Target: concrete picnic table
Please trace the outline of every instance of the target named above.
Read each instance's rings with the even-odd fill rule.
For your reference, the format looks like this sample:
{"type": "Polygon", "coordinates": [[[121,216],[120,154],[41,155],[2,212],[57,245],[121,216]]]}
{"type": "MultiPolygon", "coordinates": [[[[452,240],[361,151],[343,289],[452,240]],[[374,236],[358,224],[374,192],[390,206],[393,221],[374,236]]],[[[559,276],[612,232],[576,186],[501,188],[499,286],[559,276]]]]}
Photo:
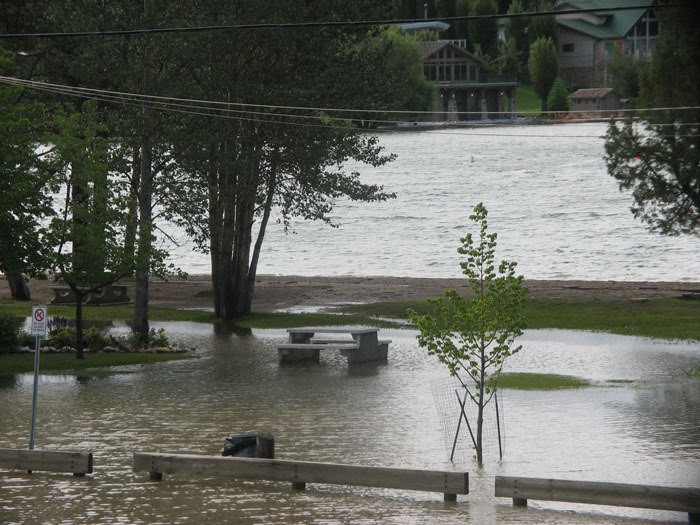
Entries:
{"type": "Polygon", "coordinates": [[[348,359],[348,364],[378,360],[383,361],[387,360],[389,340],[378,340],[378,328],[374,327],[301,327],[287,329],[289,342],[277,345],[280,362],[285,363],[304,361],[320,361],[320,349],[331,349],[338,350],[348,359]],[[351,339],[346,338],[324,339],[315,336],[318,334],[349,334],[351,339]]]}

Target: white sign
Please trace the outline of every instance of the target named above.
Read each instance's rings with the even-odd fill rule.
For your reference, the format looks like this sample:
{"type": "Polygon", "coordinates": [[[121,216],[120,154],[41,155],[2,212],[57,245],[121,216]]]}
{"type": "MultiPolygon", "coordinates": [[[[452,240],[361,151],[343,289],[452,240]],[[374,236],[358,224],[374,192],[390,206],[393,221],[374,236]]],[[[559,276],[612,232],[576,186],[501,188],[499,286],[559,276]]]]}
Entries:
{"type": "Polygon", "coordinates": [[[47,310],[45,306],[36,306],[32,308],[31,329],[31,335],[42,336],[46,336],[47,322],[47,310]]]}

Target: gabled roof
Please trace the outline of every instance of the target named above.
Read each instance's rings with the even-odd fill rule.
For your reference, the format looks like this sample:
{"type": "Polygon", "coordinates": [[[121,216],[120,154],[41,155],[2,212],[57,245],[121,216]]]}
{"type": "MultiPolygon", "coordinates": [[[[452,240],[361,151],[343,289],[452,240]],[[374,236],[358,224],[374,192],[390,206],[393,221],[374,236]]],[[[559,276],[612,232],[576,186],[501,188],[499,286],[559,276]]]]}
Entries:
{"type": "Polygon", "coordinates": [[[649,6],[646,8],[595,12],[578,15],[555,15],[558,25],[600,40],[624,38],[634,26],[635,24],[653,4],[655,0],[556,0],[555,10],[619,8],[638,6],[649,6]]]}
{"type": "Polygon", "coordinates": [[[414,31],[422,29],[435,30],[433,31],[442,32],[448,30],[451,24],[439,21],[426,21],[424,22],[414,22],[410,23],[400,24],[401,29],[405,32],[408,31],[414,31]]]}
{"type": "Polygon", "coordinates": [[[421,42],[422,53],[420,58],[424,61],[444,48],[448,47],[456,51],[463,56],[479,63],[483,65],[484,61],[480,59],[464,49],[457,46],[446,40],[439,40],[437,41],[433,41],[421,42]]]}
{"type": "Polygon", "coordinates": [[[571,99],[592,99],[603,98],[611,93],[617,93],[611,88],[587,88],[585,89],[579,89],[570,95],[571,99]]]}

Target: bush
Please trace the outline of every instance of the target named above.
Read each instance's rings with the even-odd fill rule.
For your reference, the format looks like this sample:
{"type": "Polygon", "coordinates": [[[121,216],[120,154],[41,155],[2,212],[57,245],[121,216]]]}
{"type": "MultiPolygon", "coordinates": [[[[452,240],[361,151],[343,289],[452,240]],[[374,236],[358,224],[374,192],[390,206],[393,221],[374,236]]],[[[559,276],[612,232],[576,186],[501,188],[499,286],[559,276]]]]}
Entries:
{"type": "Polygon", "coordinates": [[[146,337],[135,333],[126,338],[125,344],[135,350],[160,347],[170,347],[170,343],[165,333],[165,330],[161,328],[157,331],[152,328],[146,337]]]}
{"type": "Polygon", "coordinates": [[[13,352],[19,347],[19,326],[20,324],[18,319],[4,315],[0,315],[0,353],[8,353],[13,352]]]}
{"type": "Polygon", "coordinates": [[[105,346],[109,346],[109,339],[104,336],[96,327],[92,326],[83,331],[83,341],[85,349],[91,352],[98,352],[103,350],[105,346]]]}
{"type": "Polygon", "coordinates": [[[47,333],[46,344],[49,346],[56,348],[71,347],[75,347],[76,334],[74,328],[67,326],[66,327],[56,328],[47,333]]]}

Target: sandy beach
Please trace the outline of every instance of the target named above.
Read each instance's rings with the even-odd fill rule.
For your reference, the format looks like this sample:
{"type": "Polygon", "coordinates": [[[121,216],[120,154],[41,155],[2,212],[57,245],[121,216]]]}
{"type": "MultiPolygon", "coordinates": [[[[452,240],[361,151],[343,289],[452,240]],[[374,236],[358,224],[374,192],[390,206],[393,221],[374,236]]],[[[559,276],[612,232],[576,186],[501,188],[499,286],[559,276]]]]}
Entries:
{"type": "MultiPolygon", "coordinates": [[[[439,296],[444,289],[454,289],[464,294],[468,290],[465,279],[412,278],[383,276],[361,277],[323,277],[262,275],[257,277],[253,305],[253,311],[267,311],[297,307],[314,307],[353,303],[367,303],[402,300],[418,300],[439,296]]],[[[700,293],[700,282],[654,282],[525,280],[529,296],[540,298],[587,299],[639,299],[663,297],[678,297],[688,293],[700,293]]],[[[212,287],[209,275],[190,275],[187,280],[153,280],[150,289],[150,305],[178,308],[204,308],[212,306],[212,287]]],[[[51,289],[55,282],[34,280],[29,283],[33,301],[49,303],[54,294],[51,289]]],[[[0,298],[10,298],[9,286],[0,287],[0,298]]]]}

